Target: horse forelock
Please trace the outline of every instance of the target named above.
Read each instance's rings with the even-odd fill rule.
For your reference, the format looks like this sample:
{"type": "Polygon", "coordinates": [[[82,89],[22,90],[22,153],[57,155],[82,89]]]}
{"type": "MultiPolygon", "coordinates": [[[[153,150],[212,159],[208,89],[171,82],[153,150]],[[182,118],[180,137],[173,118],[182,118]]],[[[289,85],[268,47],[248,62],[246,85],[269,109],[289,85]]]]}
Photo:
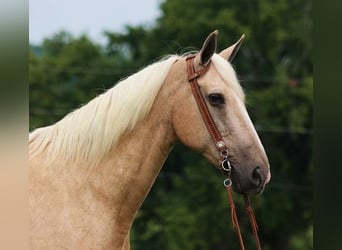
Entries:
{"type": "Polygon", "coordinates": [[[168,56],[157,62],[150,65],[138,72],[121,81],[112,88],[92,100],[87,104],[65,116],[64,118],[53,125],[47,127],[39,128],[29,134],[30,155],[31,158],[44,153],[46,160],[52,162],[59,159],[64,160],[71,160],[75,163],[86,163],[90,165],[96,165],[109,150],[117,145],[119,138],[128,130],[133,129],[136,124],[146,116],[152,107],[153,102],[166,78],[171,67],[180,56],[168,56]]]}

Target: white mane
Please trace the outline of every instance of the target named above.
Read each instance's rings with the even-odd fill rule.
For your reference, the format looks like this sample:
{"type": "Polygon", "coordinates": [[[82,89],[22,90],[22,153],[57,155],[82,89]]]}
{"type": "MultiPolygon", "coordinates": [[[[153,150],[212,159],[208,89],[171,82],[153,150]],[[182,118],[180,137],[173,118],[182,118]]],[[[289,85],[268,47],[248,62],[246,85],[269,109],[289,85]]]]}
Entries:
{"type": "Polygon", "coordinates": [[[37,129],[29,134],[30,152],[30,157],[33,157],[44,150],[47,150],[49,161],[52,161],[61,155],[63,159],[71,159],[75,162],[82,158],[82,161],[96,163],[95,161],[117,143],[119,138],[125,131],[133,128],[150,110],[154,100],[168,73],[172,65],[179,57],[177,56],[173,56],[155,63],[148,66],[139,72],[120,82],[115,86],[91,101],[82,107],[70,113],[57,123],[53,125],[37,129]]]}

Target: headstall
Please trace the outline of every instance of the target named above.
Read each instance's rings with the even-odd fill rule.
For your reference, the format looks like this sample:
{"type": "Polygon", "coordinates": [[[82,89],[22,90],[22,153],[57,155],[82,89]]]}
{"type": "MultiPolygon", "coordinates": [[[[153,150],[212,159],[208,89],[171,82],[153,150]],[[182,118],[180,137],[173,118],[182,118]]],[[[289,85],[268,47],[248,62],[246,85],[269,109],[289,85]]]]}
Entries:
{"type": "MultiPolygon", "coordinates": [[[[197,54],[192,54],[188,56],[187,55],[186,59],[188,78],[190,85],[201,115],[207,129],[220,155],[219,167],[222,171],[227,177],[224,181],[224,186],[226,187],[230,208],[233,227],[237,232],[240,244],[241,250],[245,249],[239,225],[234,202],[232,194],[232,184],[231,177],[232,167],[230,162],[228,158],[228,150],[227,146],[212,117],[209,111],[208,107],[199,87],[197,80],[200,76],[205,74],[209,69],[211,61],[200,70],[196,71],[194,65],[194,60],[197,54]]],[[[258,235],[258,228],[254,214],[253,210],[250,204],[249,197],[246,195],[244,195],[244,200],[246,208],[250,221],[256,245],[258,250],[261,250],[261,246],[258,235]]]]}

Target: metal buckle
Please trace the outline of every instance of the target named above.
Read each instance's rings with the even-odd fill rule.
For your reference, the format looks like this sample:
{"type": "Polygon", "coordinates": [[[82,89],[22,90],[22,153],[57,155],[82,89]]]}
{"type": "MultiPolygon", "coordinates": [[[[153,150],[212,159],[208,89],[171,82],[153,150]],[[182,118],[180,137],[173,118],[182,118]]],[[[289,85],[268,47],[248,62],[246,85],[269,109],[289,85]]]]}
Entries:
{"type": "Polygon", "coordinates": [[[222,169],[230,174],[231,170],[231,165],[230,161],[226,158],[221,162],[221,167],[222,169]]]}

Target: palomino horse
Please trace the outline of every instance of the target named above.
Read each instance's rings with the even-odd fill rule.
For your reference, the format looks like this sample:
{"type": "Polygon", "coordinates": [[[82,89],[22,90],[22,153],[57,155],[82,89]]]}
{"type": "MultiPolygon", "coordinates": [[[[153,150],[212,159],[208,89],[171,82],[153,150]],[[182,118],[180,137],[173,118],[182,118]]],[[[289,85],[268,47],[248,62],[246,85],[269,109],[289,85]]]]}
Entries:
{"type": "MultiPolygon", "coordinates": [[[[114,87],[68,115],[54,125],[36,129],[29,135],[30,164],[29,187],[30,241],[31,249],[130,249],[129,232],[136,213],[150,190],[164,162],[174,145],[179,141],[201,154],[216,166],[220,156],[203,121],[188,81],[186,56],[173,55],[153,64],[122,81],[114,87]]],[[[229,160],[232,166],[232,179],[234,191],[244,194],[260,194],[270,179],[269,163],[263,147],[246,110],[244,102],[244,94],[230,62],[240,46],[242,39],[218,54],[215,54],[217,31],[210,34],[193,60],[193,67],[197,72],[207,66],[207,70],[198,80],[198,85],[214,121],[229,151],[229,160]]]]}

